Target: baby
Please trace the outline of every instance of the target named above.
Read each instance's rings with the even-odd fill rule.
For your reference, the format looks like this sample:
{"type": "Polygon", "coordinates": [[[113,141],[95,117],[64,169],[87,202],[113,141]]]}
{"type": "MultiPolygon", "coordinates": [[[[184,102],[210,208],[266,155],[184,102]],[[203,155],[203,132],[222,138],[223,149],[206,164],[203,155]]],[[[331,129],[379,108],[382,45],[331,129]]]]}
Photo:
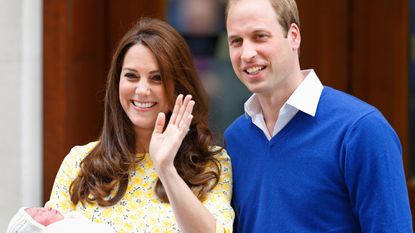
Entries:
{"type": "Polygon", "coordinates": [[[95,223],[91,222],[82,215],[75,212],[72,212],[64,215],[57,210],[52,208],[38,207],[23,207],[18,210],[9,223],[6,233],[64,233],[68,232],[87,233],[115,233],[110,227],[102,223],[95,223]]]}

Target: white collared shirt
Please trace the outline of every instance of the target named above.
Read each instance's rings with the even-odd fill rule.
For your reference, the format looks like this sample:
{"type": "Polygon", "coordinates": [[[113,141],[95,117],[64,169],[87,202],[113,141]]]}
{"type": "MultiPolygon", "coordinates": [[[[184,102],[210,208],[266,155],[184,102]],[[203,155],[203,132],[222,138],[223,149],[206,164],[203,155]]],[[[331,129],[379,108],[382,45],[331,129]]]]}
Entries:
{"type": "Polygon", "coordinates": [[[254,94],[244,103],[245,114],[251,117],[253,123],[263,131],[268,140],[269,140],[284,128],[287,124],[295,115],[299,110],[314,117],[317,109],[318,104],[323,88],[323,86],[313,69],[309,70],[303,70],[302,72],[305,77],[304,79],[280,109],[278,118],[277,118],[272,135],[270,135],[267,129],[261,107],[257,96],[254,94]]]}

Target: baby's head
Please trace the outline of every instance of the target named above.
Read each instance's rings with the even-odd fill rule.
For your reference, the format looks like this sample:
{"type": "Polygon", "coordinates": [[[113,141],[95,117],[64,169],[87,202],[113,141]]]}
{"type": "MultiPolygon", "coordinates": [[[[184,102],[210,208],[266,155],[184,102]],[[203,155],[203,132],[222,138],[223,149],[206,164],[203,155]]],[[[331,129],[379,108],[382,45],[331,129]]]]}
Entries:
{"type": "Polygon", "coordinates": [[[34,219],[34,220],[43,225],[46,226],[57,221],[59,221],[63,219],[64,218],[62,214],[57,210],[49,207],[31,207],[24,210],[34,219]]]}
{"type": "Polygon", "coordinates": [[[54,209],[50,208],[36,207],[27,208],[23,206],[13,217],[9,223],[7,230],[7,233],[24,233],[28,232],[33,233],[40,233],[44,228],[46,226],[50,224],[63,219],[63,215],[58,211],[54,209]]]}

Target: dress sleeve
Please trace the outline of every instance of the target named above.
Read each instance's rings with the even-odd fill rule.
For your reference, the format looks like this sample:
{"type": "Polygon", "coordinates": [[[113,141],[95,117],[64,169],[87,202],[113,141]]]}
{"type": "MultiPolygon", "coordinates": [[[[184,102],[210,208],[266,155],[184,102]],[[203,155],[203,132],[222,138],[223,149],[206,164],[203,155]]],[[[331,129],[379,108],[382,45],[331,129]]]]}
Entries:
{"type": "Polygon", "coordinates": [[[344,175],[351,202],[362,228],[362,232],[412,232],[411,227],[411,215],[403,166],[401,146],[398,137],[392,128],[379,112],[375,111],[367,115],[354,124],[347,133],[345,137],[343,149],[344,159],[344,175]]]}
{"type": "Polygon", "coordinates": [[[225,150],[222,150],[216,157],[221,165],[221,175],[218,183],[208,194],[207,198],[203,203],[216,219],[216,232],[220,233],[227,232],[225,233],[232,232],[233,227],[233,223],[235,215],[230,203],[232,194],[232,174],[231,161],[229,156],[225,150]]]}
{"type": "Polygon", "coordinates": [[[70,197],[69,189],[72,182],[77,176],[80,168],[80,164],[83,159],[90,151],[95,145],[95,143],[91,143],[85,146],[76,146],[71,149],[70,153],[66,156],[61,165],[56,176],[54,183],[49,201],[44,205],[47,207],[51,207],[57,209],[63,213],[67,213],[75,209],[75,205],[71,202],[70,197]]]}

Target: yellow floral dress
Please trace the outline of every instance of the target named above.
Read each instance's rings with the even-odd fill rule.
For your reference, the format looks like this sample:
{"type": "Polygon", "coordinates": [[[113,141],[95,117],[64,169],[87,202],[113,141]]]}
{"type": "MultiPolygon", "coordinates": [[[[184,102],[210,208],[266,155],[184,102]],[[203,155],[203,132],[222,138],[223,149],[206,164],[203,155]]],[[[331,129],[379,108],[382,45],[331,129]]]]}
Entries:
{"type": "MultiPolygon", "coordinates": [[[[117,233],[154,232],[180,232],[171,206],[167,203],[161,203],[155,194],[154,189],[158,177],[148,153],[131,174],[129,185],[124,196],[116,205],[108,207],[102,207],[95,204],[90,204],[86,203],[84,207],[81,203],[74,205],[70,200],[69,187],[72,181],[77,177],[80,163],[84,158],[97,144],[97,142],[92,142],[86,145],[74,147],[65,158],[59,170],[55,180],[50,199],[45,205],[57,209],[64,213],[75,211],[79,212],[94,222],[101,222],[109,224],[117,233]]],[[[218,184],[208,195],[206,199],[203,203],[216,219],[216,232],[232,232],[234,216],[234,212],[230,204],[232,188],[232,175],[230,158],[224,150],[216,156],[222,166],[221,176],[218,184]]]]}

